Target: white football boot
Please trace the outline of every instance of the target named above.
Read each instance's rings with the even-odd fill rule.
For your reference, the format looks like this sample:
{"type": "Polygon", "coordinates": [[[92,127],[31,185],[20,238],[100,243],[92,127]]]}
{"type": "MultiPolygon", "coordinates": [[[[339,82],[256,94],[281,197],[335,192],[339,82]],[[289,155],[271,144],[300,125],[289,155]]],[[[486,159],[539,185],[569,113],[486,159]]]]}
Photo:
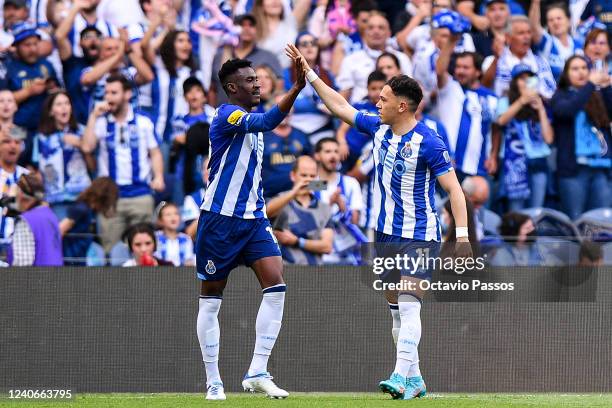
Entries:
{"type": "Polygon", "coordinates": [[[267,372],[251,376],[246,375],[242,381],[242,385],[245,391],[266,393],[267,397],[279,399],[285,398],[289,396],[288,392],[280,388],[272,381],[273,377],[267,372]]]}
{"type": "Polygon", "coordinates": [[[212,383],[207,386],[207,391],[206,400],[226,400],[226,396],[224,392],[224,388],[222,383],[217,381],[212,383]]]}

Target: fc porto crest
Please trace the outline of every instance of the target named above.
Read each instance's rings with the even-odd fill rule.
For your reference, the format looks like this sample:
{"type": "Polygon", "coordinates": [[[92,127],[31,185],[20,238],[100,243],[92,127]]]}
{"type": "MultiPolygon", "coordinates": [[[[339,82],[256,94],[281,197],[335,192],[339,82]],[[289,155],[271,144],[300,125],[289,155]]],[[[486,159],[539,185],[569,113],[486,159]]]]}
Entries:
{"type": "Polygon", "coordinates": [[[401,157],[405,159],[409,158],[412,154],[412,150],[411,147],[410,142],[406,142],[400,151],[400,153],[401,157]]]}
{"type": "Polygon", "coordinates": [[[213,261],[212,260],[208,260],[206,265],[205,268],[206,273],[210,274],[211,275],[215,274],[216,270],[216,267],[213,261]]]}

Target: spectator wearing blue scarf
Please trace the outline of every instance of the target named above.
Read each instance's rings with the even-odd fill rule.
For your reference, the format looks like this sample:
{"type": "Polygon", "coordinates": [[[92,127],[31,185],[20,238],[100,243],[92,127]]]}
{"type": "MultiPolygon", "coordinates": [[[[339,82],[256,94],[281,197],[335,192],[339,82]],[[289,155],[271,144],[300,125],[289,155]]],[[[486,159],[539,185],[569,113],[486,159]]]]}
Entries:
{"type": "Polygon", "coordinates": [[[610,77],[605,70],[589,70],[586,59],[581,56],[574,56],[567,60],[559,82],[559,88],[551,100],[555,138],[558,149],[557,160],[557,169],[562,210],[574,220],[583,212],[591,209],[610,206],[609,176],[612,165],[610,147],[610,116],[612,116],[612,89],[610,85],[610,77]]]}
{"type": "Polygon", "coordinates": [[[547,159],[551,151],[548,145],[553,143],[554,133],[541,97],[537,91],[537,76],[527,64],[518,64],[513,68],[508,97],[501,98],[498,104],[497,115],[497,124],[503,127],[504,153],[503,164],[502,190],[508,198],[509,211],[517,211],[526,207],[542,207],[545,199],[548,174],[547,159]]]}

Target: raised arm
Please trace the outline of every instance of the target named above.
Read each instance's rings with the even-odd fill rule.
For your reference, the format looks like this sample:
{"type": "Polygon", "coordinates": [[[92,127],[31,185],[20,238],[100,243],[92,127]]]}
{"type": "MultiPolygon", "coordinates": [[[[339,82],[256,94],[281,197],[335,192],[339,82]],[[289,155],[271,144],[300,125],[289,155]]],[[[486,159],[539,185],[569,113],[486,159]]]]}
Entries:
{"type": "Polygon", "coordinates": [[[298,67],[301,65],[307,74],[308,80],[326,106],[332,114],[352,126],[354,123],[355,116],[358,112],[348,101],[332,88],[325,84],[311,69],[303,56],[294,45],[288,44],[286,48],[286,54],[295,61],[298,67]]]}
{"type": "Polygon", "coordinates": [[[533,35],[532,39],[532,43],[536,45],[540,44],[542,38],[543,32],[543,28],[541,25],[541,7],[540,0],[532,0],[531,5],[529,11],[529,19],[533,35]]]}
{"type": "Polygon", "coordinates": [[[444,88],[448,80],[448,67],[450,63],[452,53],[461,35],[452,35],[448,41],[443,45],[436,62],[436,69],[437,85],[439,89],[444,88]]]}

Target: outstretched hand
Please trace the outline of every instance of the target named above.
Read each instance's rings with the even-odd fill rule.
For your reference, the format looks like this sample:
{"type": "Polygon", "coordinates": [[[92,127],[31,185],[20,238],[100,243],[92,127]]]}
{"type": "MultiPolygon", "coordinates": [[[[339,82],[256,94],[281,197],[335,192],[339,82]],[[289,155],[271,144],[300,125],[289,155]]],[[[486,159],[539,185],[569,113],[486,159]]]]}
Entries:
{"type": "Polygon", "coordinates": [[[292,44],[288,44],[285,48],[285,52],[288,57],[293,60],[296,66],[298,81],[301,76],[305,82],[305,75],[311,68],[307,62],[305,58],[297,48],[292,44]]]}
{"type": "Polygon", "coordinates": [[[303,67],[302,59],[295,60],[296,77],[295,86],[299,88],[299,89],[303,89],[305,87],[306,83],[306,72],[303,67]]]}

